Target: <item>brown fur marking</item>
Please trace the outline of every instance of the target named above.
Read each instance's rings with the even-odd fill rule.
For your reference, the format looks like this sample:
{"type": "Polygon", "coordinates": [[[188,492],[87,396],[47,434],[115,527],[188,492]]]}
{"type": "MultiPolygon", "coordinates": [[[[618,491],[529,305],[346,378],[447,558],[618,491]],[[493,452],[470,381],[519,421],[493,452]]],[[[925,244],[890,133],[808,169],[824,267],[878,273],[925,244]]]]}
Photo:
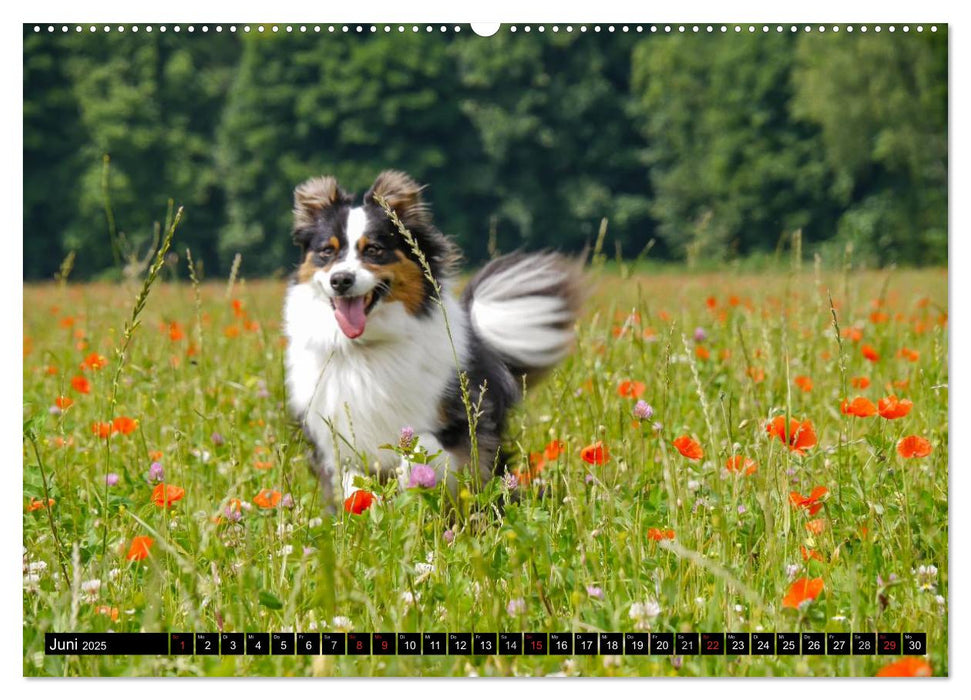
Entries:
{"type": "MultiPolygon", "coordinates": [[[[332,266],[333,262],[323,265],[318,265],[316,259],[316,252],[310,249],[306,255],[303,262],[297,270],[297,281],[302,284],[309,282],[313,277],[314,273],[320,270],[326,271],[332,266]]],[[[340,243],[337,237],[333,236],[327,241],[335,250],[335,257],[331,259],[336,261],[336,256],[340,248],[340,243]]]]}
{"type": "Polygon", "coordinates": [[[386,200],[389,206],[397,213],[403,224],[407,227],[421,225],[426,226],[431,224],[431,215],[422,199],[421,194],[423,187],[405,173],[392,170],[387,170],[380,173],[364,199],[377,202],[376,197],[379,196],[386,200]]]}
{"type": "Polygon", "coordinates": [[[295,228],[312,226],[321,210],[338,202],[342,195],[336,178],[329,176],[310,178],[298,186],[294,192],[294,207],[293,211],[295,228]]]}
{"type": "Polygon", "coordinates": [[[417,264],[408,258],[400,251],[396,251],[397,262],[383,265],[374,265],[364,264],[364,267],[388,284],[390,291],[385,299],[389,302],[399,301],[403,303],[410,314],[415,315],[420,311],[426,298],[423,272],[417,264]]]}

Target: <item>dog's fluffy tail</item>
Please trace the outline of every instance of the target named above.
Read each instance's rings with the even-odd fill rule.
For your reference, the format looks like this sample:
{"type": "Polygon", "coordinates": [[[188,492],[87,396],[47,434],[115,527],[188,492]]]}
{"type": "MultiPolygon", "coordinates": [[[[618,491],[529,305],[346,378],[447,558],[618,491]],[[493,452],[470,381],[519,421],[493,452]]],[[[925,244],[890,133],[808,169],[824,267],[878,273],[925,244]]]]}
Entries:
{"type": "Polygon", "coordinates": [[[539,376],[562,360],[571,351],[574,340],[574,325],[583,297],[583,278],[582,263],[555,253],[526,254],[514,253],[492,260],[470,282],[463,293],[462,301],[469,314],[474,329],[481,339],[498,353],[516,376],[526,374],[530,379],[539,376]]]}

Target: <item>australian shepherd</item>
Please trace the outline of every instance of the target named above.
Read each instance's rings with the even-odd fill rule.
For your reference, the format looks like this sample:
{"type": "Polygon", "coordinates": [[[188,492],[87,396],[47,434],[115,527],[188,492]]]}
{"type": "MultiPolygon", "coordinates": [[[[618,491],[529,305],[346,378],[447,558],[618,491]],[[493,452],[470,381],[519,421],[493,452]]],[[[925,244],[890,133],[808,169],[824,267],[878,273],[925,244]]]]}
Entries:
{"type": "Polygon", "coordinates": [[[289,406],[314,448],[313,467],[320,478],[326,502],[332,506],[353,495],[357,474],[407,480],[409,465],[390,448],[404,428],[412,430],[437,475],[454,493],[458,472],[473,465],[473,480],[481,483],[504,467],[499,445],[508,413],[521,396],[524,381],[538,376],[562,360],[571,350],[582,285],[580,264],[555,253],[512,254],[492,260],[468,282],[459,298],[454,295],[459,252],[455,244],[435,227],[419,186],[410,176],[393,170],[381,173],[360,202],[342,189],[334,177],[316,177],[295,189],[293,239],[302,252],[285,300],[286,378],[289,406]],[[467,397],[474,408],[475,442],[460,382],[460,371],[467,377],[467,397]]]}

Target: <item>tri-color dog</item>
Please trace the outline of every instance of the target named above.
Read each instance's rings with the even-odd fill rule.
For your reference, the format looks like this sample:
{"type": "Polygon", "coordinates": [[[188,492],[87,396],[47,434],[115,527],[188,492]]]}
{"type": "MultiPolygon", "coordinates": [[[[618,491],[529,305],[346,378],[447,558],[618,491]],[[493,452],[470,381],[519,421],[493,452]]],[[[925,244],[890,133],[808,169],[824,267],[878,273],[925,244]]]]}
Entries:
{"type": "Polygon", "coordinates": [[[427,454],[437,455],[431,465],[454,491],[456,472],[474,463],[483,482],[503,467],[498,450],[508,411],[521,396],[523,377],[537,377],[570,353],[581,296],[581,265],[555,253],[506,255],[490,262],[470,281],[459,299],[452,294],[460,255],[456,245],[434,226],[419,185],[402,172],[384,171],[360,201],[343,191],[333,177],[312,178],[295,189],[293,238],[301,251],[301,261],[292,279],[285,301],[286,375],[289,405],[314,448],[313,462],[329,505],[352,495],[354,475],[368,473],[384,478],[407,478],[408,467],[395,452],[381,446],[396,443],[402,427],[411,427],[427,454]],[[476,422],[476,454],[473,460],[468,414],[459,388],[459,370],[467,373],[471,402],[482,410],[476,422]],[[379,203],[383,199],[414,239],[410,244],[379,203]],[[429,275],[440,284],[440,300],[429,275]]]}

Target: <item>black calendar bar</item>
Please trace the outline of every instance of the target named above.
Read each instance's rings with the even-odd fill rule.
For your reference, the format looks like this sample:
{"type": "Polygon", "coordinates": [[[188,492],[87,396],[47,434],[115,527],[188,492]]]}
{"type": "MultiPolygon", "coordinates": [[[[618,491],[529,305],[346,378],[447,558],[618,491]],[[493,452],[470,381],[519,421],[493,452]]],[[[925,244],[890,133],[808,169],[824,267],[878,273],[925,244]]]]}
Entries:
{"type": "Polygon", "coordinates": [[[44,647],[46,655],[169,655],[169,633],[45,633],[45,643],[44,647]]]}
{"type": "Polygon", "coordinates": [[[45,655],[222,655],[226,656],[289,655],[435,655],[439,656],[496,655],[624,655],[635,656],[706,655],[728,656],[755,655],[839,656],[844,655],[927,655],[927,634],[923,632],[753,632],[704,633],[690,632],[580,632],[499,632],[403,633],[387,632],[365,633],[259,633],[174,632],[170,633],[45,633],[45,655]]]}

